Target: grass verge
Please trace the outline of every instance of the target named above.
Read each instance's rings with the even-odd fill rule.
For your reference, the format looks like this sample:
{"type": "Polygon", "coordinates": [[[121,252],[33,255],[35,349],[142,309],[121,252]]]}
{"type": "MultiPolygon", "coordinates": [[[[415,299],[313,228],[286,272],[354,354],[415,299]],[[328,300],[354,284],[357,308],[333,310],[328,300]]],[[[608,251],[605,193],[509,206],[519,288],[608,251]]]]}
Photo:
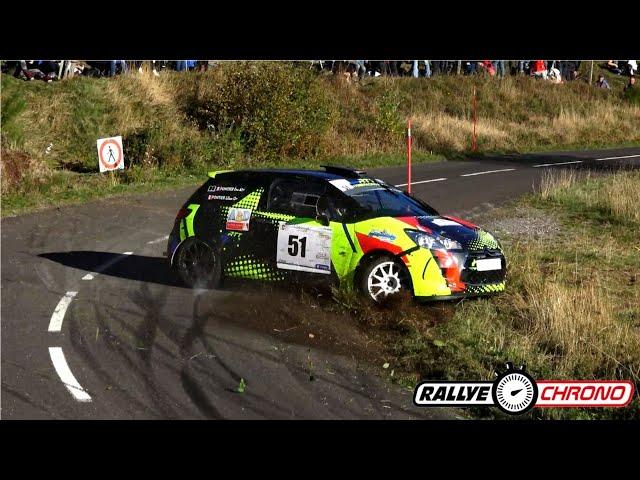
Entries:
{"type": "MultiPolygon", "coordinates": [[[[524,363],[536,379],[630,379],[637,385],[633,404],[624,409],[535,409],[526,415],[531,418],[572,419],[638,418],[640,375],[640,216],[637,206],[640,201],[640,172],[622,172],[610,176],[579,178],[567,173],[545,179],[539,191],[492,217],[494,224],[510,226],[500,235],[509,263],[507,292],[497,297],[429,307],[414,305],[409,301],[384,309],[365,307],[351,292],[336,292],[336,308],[352,312],[384,348],[387,370],[397,382],[412,388],[419,378],[458,380],[492,380],[494,370],[503,368],[505,362],[524,363]],[[553,229],[545,228],[551,221],[553,229]]],[[[474,417],[504,417],[495,409],[477,408],[469,411],[474,417]]]]}

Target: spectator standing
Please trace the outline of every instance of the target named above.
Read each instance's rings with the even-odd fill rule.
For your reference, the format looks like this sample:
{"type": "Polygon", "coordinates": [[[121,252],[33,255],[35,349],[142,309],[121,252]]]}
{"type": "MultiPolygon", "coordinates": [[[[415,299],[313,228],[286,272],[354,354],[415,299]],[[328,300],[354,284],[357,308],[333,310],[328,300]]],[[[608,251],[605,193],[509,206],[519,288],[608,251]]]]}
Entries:
{"type": "Polygon", "coordinates": [[[477,63],[474,59],[474,61],[464,61],[464,73],[467,75],[472,75],[476,73],[477,67],[477,63]]]}
{"type": "Polygon", "coordinates": [[[121,73],[125,73],[127,72],[127,68],[126,64],[124,60],[113,60],[109,62],[110,64],[110,76],[113,77],[116,75],[117,71],[117,66],[120,65],[121,69],[121,73]]]}
{"type": "Polygon", "coordinates": [[[383,70],[382,74],[385,75],[398,76],[397,62],[393,61],[385,60],[383,63],[383,70]]]}
{"type": "Polygon", "coordinates": [[[494,60],[492,63],[494,69],[498,77],[503,78],[505,75],[505,61],[503,60],[494,60]]]}
{"type": "Polygon", "coordinates": [[[610,87],[607,81],[604,76],[605,75],[600,74],[597,81],[595,82],[595,86],[598,88],[606,89],[610,89],[610,87]]]}
{"type": "MultiPolygon", "coordinates": [[[[431,76],[431,72],[429,64],[429,60],[423,60],[425,67],[425,72],[424,77],[426,78],[430,78],[431,76]]],[[[413,63],[413,77],[418,78],[419,76],[418,60],[414,60],[413,63]]]]}
{"type": "Polygon", "coordinates": [[[547,76],[547,72],[546,65],[544,61],[545,60],[534,60],[531,69],[531,75],[535,77],[536,78],[541,78],[546,80],[547,76]]]}
{"type": "Polygon", "coordinates": [[[495,69],[492,62],[489,60],[484,60],[480,62],[479,63],[479,67],[480,66],[482,70],[489,74],[491,77],[495,76],[495,69]]]}

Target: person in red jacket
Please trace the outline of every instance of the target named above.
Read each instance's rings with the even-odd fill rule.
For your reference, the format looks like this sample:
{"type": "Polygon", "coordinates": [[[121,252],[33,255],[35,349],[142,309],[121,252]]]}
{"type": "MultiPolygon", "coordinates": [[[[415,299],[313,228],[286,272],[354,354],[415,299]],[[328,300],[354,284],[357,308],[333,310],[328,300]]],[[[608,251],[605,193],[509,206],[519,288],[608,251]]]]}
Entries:
{"type": "Polygon", "coordinates": [[[544,60],[535,60],[531,69],[531,75],[535,77],[535,78],[539,78],[546,79],[547,77],[547,69],[546,64],[544,60]]]}

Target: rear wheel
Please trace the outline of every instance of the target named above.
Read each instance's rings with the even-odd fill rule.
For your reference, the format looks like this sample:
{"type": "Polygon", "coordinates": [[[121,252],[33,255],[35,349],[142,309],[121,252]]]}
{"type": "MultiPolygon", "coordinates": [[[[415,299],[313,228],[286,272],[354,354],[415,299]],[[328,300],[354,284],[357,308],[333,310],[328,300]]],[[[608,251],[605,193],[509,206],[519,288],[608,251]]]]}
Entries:
{"type": "Polygon", "coordinates": [[[219,256],[208,244],[192,237],[184,241],[178,250],[174,265],[179,276],[186,285],[197,288],[219,288],[221,281],[221,268],[219,256]]]}
{"type": "Polygon", "coordinates": [[[359,286],[362,293],[373,302],[378,303],[383,303],[391,298],[398,297],[401,292],[410,291],[411,286],[409,275],[405,267],[393,257],[387,256],[378,256],[369,261],[363,270],[359,280],[359,286]]]}

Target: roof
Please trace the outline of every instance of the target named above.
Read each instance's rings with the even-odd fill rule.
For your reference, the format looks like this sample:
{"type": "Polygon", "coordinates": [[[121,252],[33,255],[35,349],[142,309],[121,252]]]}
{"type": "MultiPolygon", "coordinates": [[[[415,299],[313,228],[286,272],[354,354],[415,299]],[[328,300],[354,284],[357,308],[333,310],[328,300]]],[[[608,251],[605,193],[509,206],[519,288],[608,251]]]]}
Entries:
{"type": "Polygon", "coordinates": [[[357,177],[364,172],[358,171],[344,167],[327,167],[327,170],[287,169],[270,168],[260,169],[244,169],[209,172],[209,177],[214,178],[216,174],[232,172],[237,173],[245,172],[260,173],[267,173],[287,175],[297,175],[308,176],[316,178],[320,178],[328,181],[338,179],[352,179],[357,177]],[[344,174],[340,171],[344,169],[344,174]],[[350,171],[354,173],[349,173],[350,171]]]}

